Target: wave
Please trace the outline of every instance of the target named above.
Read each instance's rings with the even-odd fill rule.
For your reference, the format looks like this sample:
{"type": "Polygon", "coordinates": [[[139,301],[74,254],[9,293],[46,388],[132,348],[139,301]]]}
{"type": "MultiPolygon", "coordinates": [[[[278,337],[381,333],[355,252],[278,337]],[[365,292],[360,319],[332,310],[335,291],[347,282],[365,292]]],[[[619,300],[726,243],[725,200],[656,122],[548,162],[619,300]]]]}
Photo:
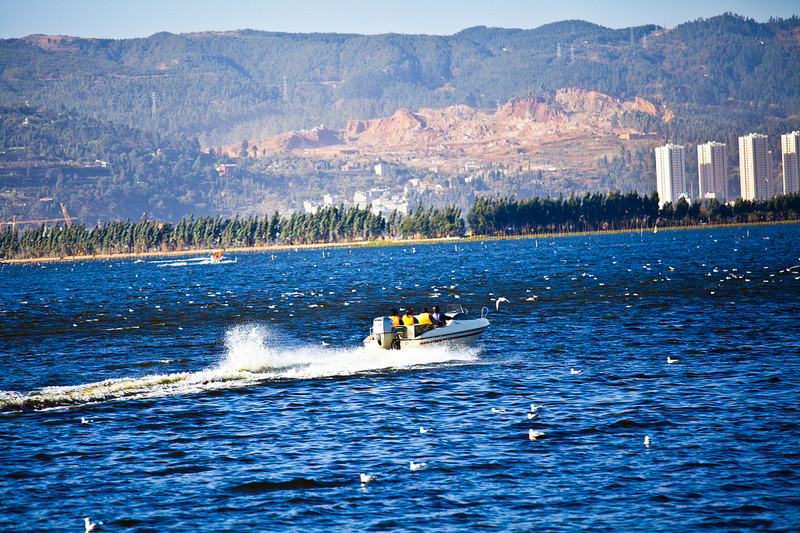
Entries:
{"type": "Polygon", "coordinates": [[[363,347],[348,347],[336,348],[298,343],[263,325],[241,325],[226,332],[225,351],[219,362],[213,366],[197,371],[118,378],[71,386],[45,387],[28,392],[0,391],[0,413],[66,408],[109,401],[150,398],[197,393],[226,388],[245,387],[266,381],[325,378],[391,370],[403,370],[432,365],[451,363],[461,364],[476,361],[479,352],[478,348],[452,348],[444,347],[396,350],[387,350],[363,347]]]}
{"type": "Polygon", "coordinates": [[[228,488],[232,491],[251,492],[258,492],[288,490],[299,490],[315,488],[321,488],[340,485],[342,483],[322,482],[313,479],[301,478],[295,478],[287,481],[266,481],[250,482],[237,485],[228,488]]]}

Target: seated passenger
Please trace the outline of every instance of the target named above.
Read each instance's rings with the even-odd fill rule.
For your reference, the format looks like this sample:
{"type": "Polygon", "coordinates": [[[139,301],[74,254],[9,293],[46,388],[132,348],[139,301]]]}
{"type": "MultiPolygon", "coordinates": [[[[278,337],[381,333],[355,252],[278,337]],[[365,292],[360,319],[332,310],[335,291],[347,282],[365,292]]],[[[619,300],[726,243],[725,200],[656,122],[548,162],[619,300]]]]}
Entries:
{"type": "Polygon", "coordinates": [[[413,314],[413,308],[409,308],[405,310],[405,313],[402,318],[402,323],[405,325],[413,325],[418,322],[417,321],[413,314]]]}
{"type": "Polygon", "coordinates": [[[401,319],[398,313],[397,309],[393,308],[390,311],[389,316],[392,321],[394,327],[395,326],[399,326],[401,323],[401,319]]]}
{"type": "Polygon", "coordinates": [[[427,308],[423,308],[423,311],[417,317],[419,324],[426,324],[433,325],[434,323],[432,315],[428,312],[427,308]]]}
{"type": "Polygon", "coordinates": [[[440,312],[440,308],[438,305],[434,305],[432,309],[433,309],[432,318],[434,324],[440,327],[446,325],[446,319],[449,318],[445,314],[440,312]]]}

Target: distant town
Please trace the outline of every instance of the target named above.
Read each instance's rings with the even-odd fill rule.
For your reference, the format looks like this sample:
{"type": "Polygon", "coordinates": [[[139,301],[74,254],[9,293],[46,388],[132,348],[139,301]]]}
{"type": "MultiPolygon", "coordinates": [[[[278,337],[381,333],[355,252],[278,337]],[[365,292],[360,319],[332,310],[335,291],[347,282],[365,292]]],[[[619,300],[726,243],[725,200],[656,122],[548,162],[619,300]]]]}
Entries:
{"type": "MultiPolygon", "coordinates": [[[[739,137],[739,171],[741,198],[745,200],[764,200],[773,196],[775,192],[773,188],[772,153],[769,149],[768,136],[763,134],[752,133],[739,137]]],[[[697,146],[699,186],[699,200],[716,200],[722,203],[730,203],[734,200],[728,190],[728,167],[727,144],[711,141],[697,146]]],[[[676,202],[682,197],[691,200],[687,192],[685,166],[685,146],[668,143],[655,149],[657,181],[657,190],[659,198],[659,207],[676,202]]],[[[782,194],[800,193],[800,130],[781,135],[782,163],[782,194]]]]}

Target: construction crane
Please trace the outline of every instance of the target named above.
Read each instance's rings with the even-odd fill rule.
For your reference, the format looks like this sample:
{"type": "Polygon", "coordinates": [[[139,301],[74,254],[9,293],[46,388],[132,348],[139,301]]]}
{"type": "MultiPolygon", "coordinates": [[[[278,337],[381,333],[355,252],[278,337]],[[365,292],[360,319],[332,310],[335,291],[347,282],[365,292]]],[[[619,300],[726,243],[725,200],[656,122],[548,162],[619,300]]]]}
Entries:
{"type": "Polygon", "coordinates": [[[66,209],[65,205],[62,203],[60,203],[61,208],[67,228],[71,228],[71,221],[66,209]]]}
{"type": "Polygon", "coordinates": [[[6,225],[11,225],[13,227],[20,225],[24,225],[39,224],[64,221],[67,227],[71,227],[72,220],[77,220],[77,217],[71,217],[69,216],[63,203],[61,205],[63,216],[62,218],[41,219],[33,220],[18,220],[16,215],[13,216],[11,221],[0,222],[0,228],[6,225]]]}

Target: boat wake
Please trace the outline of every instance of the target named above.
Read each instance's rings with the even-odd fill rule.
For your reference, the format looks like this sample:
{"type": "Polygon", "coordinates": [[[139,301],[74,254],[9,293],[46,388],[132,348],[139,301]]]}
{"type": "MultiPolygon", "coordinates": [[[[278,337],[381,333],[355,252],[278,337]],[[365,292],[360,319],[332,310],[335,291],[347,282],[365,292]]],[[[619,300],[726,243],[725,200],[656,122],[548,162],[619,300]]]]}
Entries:
{"type": "Polygon", "coordinates": [[[226,333],[225,352],[217,364],[195,372],[186,372],[118,378],[72,386],[45,387],[28,392],[0,391],[0,413],[60,409],[118,400],[140,399],[199,393],[228,388],[239,388],[276,380],[313,379],[377,372],[406,370],[431,365],[470,363],[477,360],[479,349],[441,347],[418,349],[395,350],[361,347],[345,347],[339,348],[311,345],[300,345],[261,325],[244,325],[235,327],[226,333]]]}

